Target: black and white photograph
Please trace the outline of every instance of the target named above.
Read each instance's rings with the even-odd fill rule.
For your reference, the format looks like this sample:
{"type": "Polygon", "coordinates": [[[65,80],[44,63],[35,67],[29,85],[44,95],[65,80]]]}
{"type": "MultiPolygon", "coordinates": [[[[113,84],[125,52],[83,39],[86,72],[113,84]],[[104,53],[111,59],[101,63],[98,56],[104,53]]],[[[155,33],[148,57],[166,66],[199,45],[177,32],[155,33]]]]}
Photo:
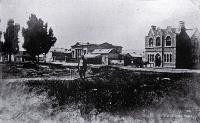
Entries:
{"type": "Polygon", "coordinates": [[[0,0],[0,123],[200,123],[200,0],[0,0]]]}

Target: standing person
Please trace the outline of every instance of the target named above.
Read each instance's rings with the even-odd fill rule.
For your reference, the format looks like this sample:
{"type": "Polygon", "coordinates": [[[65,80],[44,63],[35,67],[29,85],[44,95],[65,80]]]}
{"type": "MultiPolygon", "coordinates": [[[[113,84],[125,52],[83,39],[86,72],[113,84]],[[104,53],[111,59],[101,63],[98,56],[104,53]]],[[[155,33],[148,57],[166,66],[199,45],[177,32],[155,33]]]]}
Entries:
{"type": "Polygon", "coordinates": [[[84,59],[84,55],[82,55],[80,60],[79,61],[78,65],[78,69],[80,77],[81,78],[85,78],[85,75],[87,67],[87,62],[85,58],[84,59]]]}

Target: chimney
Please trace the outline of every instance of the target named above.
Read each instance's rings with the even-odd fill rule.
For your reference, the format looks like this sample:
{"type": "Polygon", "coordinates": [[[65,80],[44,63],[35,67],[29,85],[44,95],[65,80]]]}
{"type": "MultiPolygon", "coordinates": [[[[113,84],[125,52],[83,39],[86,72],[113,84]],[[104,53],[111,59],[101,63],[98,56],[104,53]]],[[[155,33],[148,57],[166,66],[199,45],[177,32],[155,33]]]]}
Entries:
{"type": "Polygon", "coordinates": [[[179,21],[179,26],[180,30],[184,29],[185,31],[185,22],[183,21],[179,21]]]}

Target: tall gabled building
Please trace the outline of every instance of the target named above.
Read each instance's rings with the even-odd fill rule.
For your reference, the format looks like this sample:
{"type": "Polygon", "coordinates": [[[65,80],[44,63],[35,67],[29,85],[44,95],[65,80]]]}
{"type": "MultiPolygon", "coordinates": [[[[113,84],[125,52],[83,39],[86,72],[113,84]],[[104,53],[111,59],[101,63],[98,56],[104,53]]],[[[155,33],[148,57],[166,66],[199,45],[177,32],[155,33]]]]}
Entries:
{"type": "Polygon", "coordinates": [[[194,65],[193,68],[200,68],[200,33],[198,29],[195,29],[195,32],[191,37],[192,53],[192,58],[193,60],[192,61],[194,65]]]}
{"type": "Polygon", "coordinates": [[[192,66],[192,50],[191,39],[189,35],[188,36],[187,31],[191,31],[192,30],[187,30],[183,21],[180,21],[179,24],[179,28],[173,28],[169,26],[165,29],[157,28],[156,26],[152,26],[148,34],[145,38],[145,53],[146,61],[148,61],[148,67],[162,67],[181,68],[191,68],[192,66]]]}

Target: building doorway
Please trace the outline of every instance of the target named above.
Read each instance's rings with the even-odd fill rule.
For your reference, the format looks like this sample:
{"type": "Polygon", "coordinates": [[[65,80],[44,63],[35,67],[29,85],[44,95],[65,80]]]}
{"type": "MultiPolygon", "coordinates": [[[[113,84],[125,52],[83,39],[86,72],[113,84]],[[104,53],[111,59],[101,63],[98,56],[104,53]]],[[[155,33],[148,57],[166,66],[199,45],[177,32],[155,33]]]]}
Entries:
{"type": "Polygon", "coordinates": [[[159,53],[157,53],[155,57],[155,65],[156,67],[160,67],[161,65],[161,57],[159,53]]]}

